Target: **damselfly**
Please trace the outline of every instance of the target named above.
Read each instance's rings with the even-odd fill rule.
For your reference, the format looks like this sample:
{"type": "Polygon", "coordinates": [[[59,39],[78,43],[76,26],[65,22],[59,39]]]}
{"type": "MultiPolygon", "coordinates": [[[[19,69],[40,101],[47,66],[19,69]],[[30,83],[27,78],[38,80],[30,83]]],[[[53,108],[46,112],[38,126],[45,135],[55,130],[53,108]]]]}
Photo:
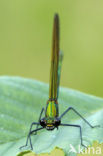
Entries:
{"type": "Polygon", "coordinates": [[[61,120],[64,116],[65,115],[71,110],[75,113],[81,118],[92,128],[96,127],[98,126],[93,126],[81,115],[72,107],[67,108],[66,112],[65,110],[59,117],[58,100],[59,90],[60,78],[61,68],[63,57],[63,53],[60,51],[59,46],[59,19],[58,14],[55,14],[54,18],[53,35],[53,43],[52,47],[51,62],[50,78],[49,91],[49,99],[47,102],[46,109],[42,108],[39,118],[38,122],[34,122],[31,124],[29,132],[27,138],[26,143],[27,144],[19,148],[21,148],[27,146],[29,141],[30,141],[30,145],[32,150],[33,148],[31,139],[31,135],[33,134],[37,134],[37,132],[45,128],[45,129],[49,130],[53,130],[56,128],[58,129],[59,126],[67,126],[76,127],[78,128],[80,132],[80,136],[81,144],[82,146],[87,147],[83,144],[82,135],[82,130],[80,125],[70,124],[65,124],[61,122],[61,120]],[[32,126],[35,125],[36,125],[36,129],[32,130],[32,126]],[[45,110],[45,117],[42,118],[42,115],[45,110]],[[41,126],[40,128],[38,127],[41,126]]]}

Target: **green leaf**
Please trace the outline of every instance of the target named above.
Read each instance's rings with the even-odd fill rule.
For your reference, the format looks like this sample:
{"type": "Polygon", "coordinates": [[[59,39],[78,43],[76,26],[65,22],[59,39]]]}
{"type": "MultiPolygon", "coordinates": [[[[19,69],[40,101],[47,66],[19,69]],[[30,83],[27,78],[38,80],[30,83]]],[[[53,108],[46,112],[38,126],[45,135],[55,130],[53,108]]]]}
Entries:
{"type": "MultiPolygon", "coordinates": [[[[65,156],[64,151],[61,149],[57,147],[55,147],[55,149],[49,153],[38,154],[39,155],[38,156],[59,156],[57,155],[61,156],[65,156]]],[[[20,153],[16,156],[37,156],[38,155],[36,154],[30,151],[25,151],[20,153]]]]}
{"type": "MultiPolygon", "coordinates": [[[[48,99],[48,85],[44,83],[34,80],[17,77],[12,77],[2,76],[0,79],[0,155],[5,156],[14,156],[20,152],[19,147],[25,145],[26,139],[31,123],[38,120],[39,115],[42,107],[45,107],[48,99]]],[[[89,95],[70,89],[64,88],[60,88],[59,102],[58,100],[59,105],[60,115],[62,113],[70,106],[74,107],[77,111],[87,119],[92,125],[96,125],[100,124],[101,126],[100,128],[96,128],[92,129],[81,119],[73,112],[67,113],[65,117],[63,118],[62,123],[79,124],[82,126],[83,142],[86,146],[92,144],[93,140],[96,140],[103,143],[103,99],[89,95]]],[[[70,127],[60,127],[59,130],[55,129],[54,131],[41,130],[37,135],[32,135],[32,141],[35,154],[36,153],[44,153],[49,152],[56,147],[62,148],[67,156],[77,155],[74,153],[69,153],[70,147],[70,143],[77,149],[80,142],[80,136],[78,128],[70,127]]],[[[30,146],[26,149],[30,150],[30,146]]]]}

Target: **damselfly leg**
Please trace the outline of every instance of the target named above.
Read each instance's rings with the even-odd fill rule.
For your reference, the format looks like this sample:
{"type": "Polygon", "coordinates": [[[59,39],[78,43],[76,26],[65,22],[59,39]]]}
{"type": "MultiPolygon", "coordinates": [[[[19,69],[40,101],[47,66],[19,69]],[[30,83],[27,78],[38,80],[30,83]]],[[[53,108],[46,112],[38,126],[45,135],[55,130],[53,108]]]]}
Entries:
{"type": "Polygon", "coordinates": [[[68,124],[62,124],[61,122],[60,126],[69,126],[79,128],[80,131],[80,135],[81,145],[85,147],[86,148],[88,147],[83,144],[82,134],[82,130],[80,125],[68,124]]]}
{"type": "MultiPolygon", "coordinates": [[[[44,107],[43,107],[40,114],[38,121],[38,123],[40,123],[41,118],[44,111],[44,107]]],[[[38,129],[38,128],[40,124],[38,124],[37,123],[36,129],[38,129]]],[[[36,135],[37,133],[37,131],[33,134],[36,135]]]]}
{"type": "MultiPolygon", "coordinates": [[[[92,128],[100,127],[100,125],[98,125],[94,126],[89,123],[85,118],[72,107],[70,107],[63,113],[62,114],[59,118],[61,121],[61,117],[62,119],[64,115],[65,115],[71,110],[77,114],[81,119],[82,117],[82,120],[86,123],[92,128]]],[[[65,124],[61,123],[60,126],[69,126],[76,127],[80,129],[80,135],[81,145],[85,147],[86,148],[88,147],[83,144],[82,134],[82,130],[80,125],[69,124],[65,124]]]]}
{"type": "Polygon", "coordinates": [[[86,122],[91,128],[100,127],[100,125],[96,125],[94,126],[89,123],[83,116],[72,107],[69,107],[64,113],[63,112],[59,118],[60,119],[65,115],[71,110],[77,114],[78,116],[84,120],[84,122],[86,122]]]}
{"type": "Polygon", "coordinates": [[[30,143],[31,149],[33,149],[31,139],[31,135],[33,135],[31,134],[36,135],[39,130],[44,129],[42,128],[38,128],[38,127],[40,124],[40,120],[44,111],[44,108],[42,108],[38,121],[39,122],[34,122],[31,124],[29,132],[27,137],[26,144],[25,145],[20,147],[20,149],[24,148],[24,147],[28,146],[28,142],[30,139],[30,143]],[[36,129],[34,130],[32,130],[32,128],[35,124],[36,125],[36,129]]]}

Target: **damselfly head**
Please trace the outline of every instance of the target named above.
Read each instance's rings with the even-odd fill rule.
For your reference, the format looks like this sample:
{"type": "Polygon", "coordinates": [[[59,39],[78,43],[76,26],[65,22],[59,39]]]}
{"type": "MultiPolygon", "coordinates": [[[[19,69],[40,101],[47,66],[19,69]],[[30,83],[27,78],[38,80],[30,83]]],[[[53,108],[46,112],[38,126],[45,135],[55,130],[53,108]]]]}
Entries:
{"type": "Polygon", "coordinates": [[[55,118],[44,118],[40,120],[40,125],[48,130],[53,130],[53,129],[58,127],[60,125],[61,121],[59,119],[55,118]]]}

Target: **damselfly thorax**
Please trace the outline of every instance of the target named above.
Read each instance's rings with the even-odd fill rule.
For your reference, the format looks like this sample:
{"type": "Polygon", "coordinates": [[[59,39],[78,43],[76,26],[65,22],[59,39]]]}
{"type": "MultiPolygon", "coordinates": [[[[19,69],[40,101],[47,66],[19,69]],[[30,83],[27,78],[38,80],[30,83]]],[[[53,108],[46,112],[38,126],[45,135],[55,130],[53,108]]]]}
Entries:
{"type": "Polygon", "coordinates": [[[56,99],[52,99],[51,101],[51,99],[47,101],[47,104],[45,113],[45,117],[40,120],[41,127],[42,125],[44,127],[48,130],[53,130],[54,128],[58,128],[58,126],[59,126],[61,121],[60,120],[58,117],[59,116],[58,103],[56,99]]]}

